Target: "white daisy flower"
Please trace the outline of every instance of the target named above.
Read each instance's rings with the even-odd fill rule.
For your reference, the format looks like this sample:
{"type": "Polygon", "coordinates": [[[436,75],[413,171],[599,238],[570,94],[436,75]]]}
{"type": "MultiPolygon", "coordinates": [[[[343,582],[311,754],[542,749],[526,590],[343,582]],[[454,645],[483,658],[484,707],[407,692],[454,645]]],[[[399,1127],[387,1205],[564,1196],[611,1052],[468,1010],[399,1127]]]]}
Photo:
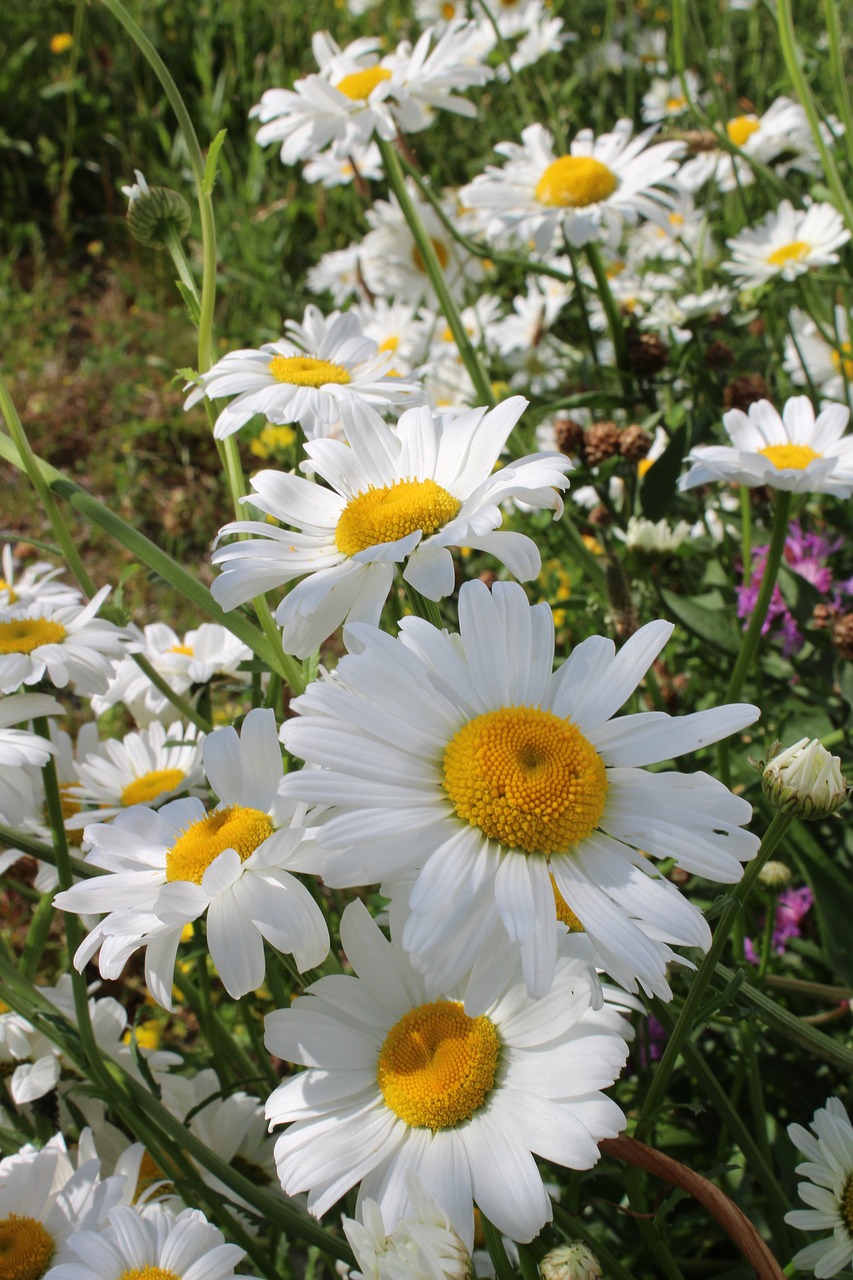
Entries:
{"type": "Polygon", "coordinates": [[[383,297],[377,297],[371,302],[358,303],[353,309],[357,314],[364,333],[377,343],[379,350],[394,353],[394,373],[408,374],[425,356],[425,347],[422,333],[416,321],[417,308],[413,305],[401,302],[389,301],[383,297]]]}
{"type": "Polygon", "coordinates": [[[413,1216],[400,1220],[392,1232],[386,1230],[380,1205],[375,1200],[363,1199],[361,1206],[361,1221],[342,1217],[343,1228],[361,1270],[353,1274],[353,1280],[469,1280],[472,1275],[471,1256],[453,1226],[448,1215],[438,1202],[424,1191],[416,1174],[410,1172],[405,1186],[413,1209],[413,1216]]]}
{"type": "Polygon", "coordinates": [[[769,401],[763,400],[750,405],[748,415],[734,408],[723,415],[723,425],[731,442],[730,446],[697,446],[689,452],[690,470],[678,480],[681,491],[720,480],[752,487],[765,486],[801,493],[826,493],[848,498],[853,492],[853,436],[843,436],[851,411],[845,406],[828,404],[816,418],[812,404],[805,396],[787,399],[781,415],[769,401]]]}
{"type": "Polygon", "coordinates": [[[353,297],[359,298],[364,295],[358,245],[352,245],[345,249],[330,252],[323,255],[318,263],[308,271],[306,278],[309,290],[315,294],[330,293],[335,306],[341,306],[353,297]]]}
{"type": "MultiPolygon", "coordinates": [[[[182,792],[204,794],[204,774],[201,757],[204,737],[196,728],[175,720],[168,728],[156,720],[146,729],[128,734],[121,740],[108,740],[100,744],[98,749],[77,762],[76,771],[79,782],[66,787],[66,798],[79,804],[98,808],[98,821],[106,821],[128,807],[143,804],[155,809],[182,792]]],[[[89,824],[96,815],[82,810],[67,819],[68,830],[78,830],[89,824]]]]}
{"type": "Polygon", "coordinates": [[[847,309],[839,303],[834,310],[834,341],[829,342],[812,317],[796,308],[791,311],[789,321],[791,333],[786,337],[784,367],[794,383],[805,386],[810,382],[825,398],[849,403],[853,384],[853,345],[851,341],[847,309]]]}
{"type": "MultiPolygon", "coordinates": [[[[247,674],[239,670],[240,664],[252,657],[251,650],[225,627],[218,624],[206,623],[180,636],[165,623],[146,624],[142,635],[137,631],[138,649],[177,694],[183,694],[195,686],[206,684],[216,676],[225,676],[243,683],[248,679],[247,674]]],[[[124,702],[137,724],[147,727],[155,719],[174,718],[174,705],[152,683],[131,657],[117,664],[105,695],[92,698],[92,711],[98,716],[119,702],[124,702]]]]}
{"type": "Polygon", "coordinates": [[[22,1106],[46,1095],[56,1087],[60,1074],[59,1050],[50,1040],[39,1032],[24,1018],[13,1011],[0,1013],[0,1065],[9,1094],[17,1106],[22,1106]]]}
{"type": "Polygon", "coordinates": [[[46,679],[58,688],[73,684],[77,693],[87,695],[104,693],[113,669],[111,659],[126,651],[130,636],[127,630],[97,617],[97,613],[110,591],[106,585],[86,604],[56,604],[47,598],[29,605],[15,605],[0,612],[0,693],[13,693],[22,684],[30,685],[46,679]]]}
{"type": "Polygon", "coordinates": [[[800,1270],[812,1272],[820,1279],[833,1276],[853,1262],[853,1129],[844,1106],[835,1096],[815,1113],[810,1125],[811,1133],[797,1123],[788,1126],[788,1136],[807,1161],[797,1166],[796,1172],[809,1180],[798,1186],[799,1196],[810,1208],[789,1211],[784,1220],[796,1228],[807,1231],[827,1230],[833,1233],[801,1249],[793,1258],[793,1266],[800,1270]]]}
{"type": "MultiPolygon", "coordinates": [[[[520,38],[509,59],[509,66],[504,60],[497,68],[497,77],[505,83],[509,82],[512,72],[518,72],[537,63],[543,56],[561,51],[566,44],[577,39],[577,34],[564,30],[562,18],[552,16],[541,0],[528,0],[524,7],[523,24],[516,33],[520,38]]],[[[498,23],[499,29],[509,10],[516,8],[502,3],[499,10],[498,23]]]]}
{"type": "Polygon", "coordinates": [[[38,717],[64,715],[64,707],[48,694],[18,694],[0,699],[0,821],[15,827],[32,808],[34,801],[32,770],[42,768],[55,750],[54,745],[32,731],[10,727],[38,717]]]}
{"type": "Polygon", "coordinates": [[[836,250],[849,242],[850,236],[840,213],[829,204],[817,203],[798,211],[786,200],[781,202],[777,210],[768,213],[762,223],[726,241],[734,261],[723,263],[723,269],[738,278],[741,287],[755,288],[777,277],[790,281],[811,269],[836,264],[839,260],[836,250]]]}
{"type": "Polygon", "coordinates": [[[528,276],[526,280],[526,295],[517,294],[512,301],[513,313],[497,320],[490,325],[490,340],[505,359],[519,353],[529,353],[531,349],[538,346],[572,296],[574,285],[539,276],[528,276]]]}
{"type": "Polygon", "coordinates": [[[425,1191],[439,1201],[468,1250],[473,1245],[473,1201],[498,1229],[518,1241],[530,1241],[551,1217],[551,1204],[531,1153],[569,1168],[589,1168],[599,1159],[598,1141],[619,1131],[625,1122],[618,1107],[601,1093],[620,1073],[628,1048],[622,1036],[594,1021],[590,1005],[599,998],[588,966],[562,953],[550,994],[531,1006],[516,973],[507,973],[499,996],[478,1018],[466,1014],[464,984],[432,999],[400,947],[386,940],[361,902],[348,905],[341,920],[341,941],[356,976],[323,977],[288,1009],[274,1012],[266,1020],[266,1044],[271,1053],[309,1068],[285,1081],[267,1100],[270,1125],[290,1124],[276,1142],[277,1171],[286,1195],[308,1190],[308,1210],[320,1216],[360,1181],[358,1211],[368,1198],[378,1202],[386,1230],[414,1215],[406,1180],[410,1171],[416,1173],[425,1191]]]}
{"type": "MultiPolygon", "coordinates": [[[[426,263],[393,193],[390,201],[378,200],[364,214],[372,229],[361,242],[358,253],[364,280],[371,294],[414,305],[424,304],[437,310],[438,301],[427,271],[426,263]]],[[[448,288],[455,299],[461,300],[468,289],[478,286],[485,273],[482,260],[464,251],[450,234],[433,206],[420,198],[414,185],[409,181],[409,193],[414,202],[420,219],[431,241],[448,288]]],[[[454,204],[444,201],[443,210],[451,218],[457,221],[459,214],[454,204]]]]}
{"type": "Polygon", "coordinates": [[[322,913],[305,887],[290,872],[301,867],[305,855],[303,830],[287,825],[293,809],[277,795],[283,771],[272,710],[255,709],[246,716],[239,739],[233,727],[216,730],[205,739],[203,753],[206,775],[221,803],[208,813],[198,799],[175,799],[156,812],[141,805],[118,815],[112,823],[88,826],[84,835],[93,848],[86,861],[111,873],[82,882],[55,897],[58,908],[85,913],[109,913],[84,940],[73,961],[80,972],[99,947],[101,976],[118,978],[128,957],[141,946],[146,947],[146,981],[153,998],[165,1008],[171,1008],[172,975],[183,926],[206,915],[207,945],[227,991],[235,998],[259,988],[265,973],[263,939],[281,951],[292,953],[301,971],[321,963],[328,951],[328,932],[322,913]]]}
{"type": "Polygon", "coordinates": [[[426,406],[406,412],[395,430],[367,410],[352,411],[345,420],[346,441],[316,440],[306,446],[310,469],[329,483],[329,489],[287,473],[264,471],[252,477],[251,504],[297,531],[251,520],[226,525],[219,537],[238,532],[255,536],[215,550],[213,562],[226,566],[211,588],[222,608],[231,609],[261,593],[299,578],[305,579],[285,595],[276,612],[286,652],[307,657],[346,619],[377,625],[394,577],[394,564],[403,564],[404,581],[433,601],[454,591],[454,569],[449,547],[467,546],[495,555],[522,581],[537,576],[541,562],[535,543],[520,533],[501,530],[500,502],[518,495],[534,507],[562,511],[558,490],[566,487],[570,461],[560,454],[534,454],[494,471],[498,458],[527,401],[517,396],[488,411],[478,407],[452,419],[433,414],[426,406]]]}
{"type": "MultiPolygon", "coordinates": [[[[659,124],[663,122],[677,122],[690,107],[679,76],[669,78],[655,77],[643,97],[642,104],[642,119],[645,124],[659,124]]],[[[700,80],[694,71],[686,70],[685,75],[690,98],[695,101],[700,98],[700,80]]]]}
{"type": "Polygon", "coordinates": [[[459,591],[460,636],[451,636],[418,619],[404,618],[398,640],[362,626],[350,629],[351,655],[341,660],[333,677],[317,682],[293,705],[302,713],[281,731],[288,750],[318,767],[287,775],[285,792],[325,807],[319,825],[325,849],[320,872],[329,885],[367,885],[418,870],[402,942],[426,975],[439,965],[458,975],[470,964],[469,953],[497,917],[521,955],[528,989],[537,998],[549,990],[555,959],[556,887],[619,982],[635,991],[637,983],[669,999],[664,958],[646,930],[670,942],[707,949],[712,936],[701,912],[655,871],[651,858],[673,858],[683,869],[721,883],[736,882],[760,842],[740,827],[750,819],[751,807],[705,773],[648,772],[644,767],[714,743],[754,722],[759,712],[743,703],[676,718],[653,711],[611,719],[634,690],[674,629],[663,620],[645,625],[616,653],[612,641],[595,636],[585,640],[553,675],[554,623],[548,604],[532,606],[516,584],[468,582],[459,591]]]}
{"type": "Polygon", "coordinates": [[[262,146],[281,142],[281,160],[286,164],[313,157],[331,144],[338,155],[348,155],[354,146],[367,146],[374,134],[390,142],[398,132],[416,132],[428,127],[437,108],[473,118],[477,115],[474,105],[456,93],[487,83],[492,73],[477,55],[477,24],[462,21],[448,25],[438,38],[433,28],[425,30],[414,47],[405,41],[379,62],[375,57],[377,41],[359,39],[342,51],[326,32],[314,36],[312,44],[322,71],[296,81],[293,90],[268,89],[249,114],[262,122],[255,139],[262,146]]]}
{"type": "Polygon", "coordinates": [[[340,156],[333,151],[322,152],[304,165],[303,176],[308,183],[320,182],[326,188],[352,184],[356,180],[380,180],[383,175],[381,155],[375,143],[365,146],[354,146],[348,155],[340,156]]]}
{"type": "Polygon", "coordinates": [[[48,1273],[49,1280],[166,1280],[236,1280],[235,1268],[246,1255],[238,1246],[225,1243],[223,1234],[196,1209],[186,1209],[176,1217],[161,1207],[149,1206],[142,1210],[121,1204],[109,1212],[109,1226],[99,1231],[81,1230],[71,1239],[69,1260],[52,1267],[48,1273]]]}
{"type": "Polygon", "coordinates": [[[309,438],[325,435],[339,420],[343,403],[364,403],[385,410],[418,397],[418,383],[392,376],[393,354],[379,351],[376,343],[362,334],[356,314],[334,312],[327,318],[311,303],[306,309],[302,324],[288,321],[285,326],[289,339],[263,345],[260,350],[242,350],[229,353],[200,377],[184,405],[187,410],[204,398],[214,399],[237,396],[217,417],[213,433],[218,440],[231,435],[258,413],[274,424],[298,422],[309,438]]]}
{"type": "Polygon", "coordinates": [[[56,580],[63,571],[63,567],[56,567],[45,561],[38,561],[26,565],[21,571],[17,569],[11,546],[7,543],[2,547],[0,586],[0,609],[4,610],[14,606],[26,607],[44,601],[54,605],[75,605],[81,602],[81,592],[68,584],[56,580]]]}
{"type": "Polygon", "coordinates": [[[573,141],[569,154],[554,156],[552,135],[539,123],[522,130],[522,144],[503,142],[494,149],[509,159],[503,170],[491,166],[460,192],[461,201],[477,213],[487,236],[500,242],[508,238],[533,243],[538,253],[547,252],[560,230],[573,246],[607,238],[625,222],[635,223],[640,216],[660,222],[674,198],[662,188],[672,186],[683,144],[674,140],[648,146],[656,130],[652,127],[633,137],[633,126],[627,118],[618,121],[613,131],[595,138],[591,130],[582,130],[573,141]]]}
{"type": "Polygon", "coordinates": [[[70,1258],[69,1240],[75,1232],[98,1229],[122,1194],[124,1179],[112,1177],[101,1181],[98,1160],[86,1161],[76,1168],[69,1157],[62,1137],[58,1135],[39,1152],[30,1146],[0,1161],[0,1235],[4,1271],[10,1277],[24,1276],[28,1280],[42,1280],[51,1265],[53,1270],[70,1258]]]}

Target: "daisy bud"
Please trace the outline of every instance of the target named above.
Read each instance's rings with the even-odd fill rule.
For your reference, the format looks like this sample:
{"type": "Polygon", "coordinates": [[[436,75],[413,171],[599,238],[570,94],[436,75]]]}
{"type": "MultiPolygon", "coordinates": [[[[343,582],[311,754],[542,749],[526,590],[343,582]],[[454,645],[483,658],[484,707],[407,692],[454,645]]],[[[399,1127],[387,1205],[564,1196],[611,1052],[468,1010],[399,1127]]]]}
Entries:
{"type": "Polygon", "coordinates": [[[576,1241],[556,1248],[547,1253],[539,1265],[539,1270],[542,1280],[600,1280],[602,1273],[600,1262],[590,1249],[584,1243],[576,1241]]]}
{"type": "Polygon", "coordinates": [[[150,187],[141,173],[136,171],[137,182],[133,186],[122,188],[130,201],[127,214],[128,226],[135,239],[147,246],[161,247],[166,245],[171,231],[181,240],[186,234],[191,224],[191,212],[188,203],[179,192],[163,187],[150,187]]]}
{"type": "Polygon", "coordinates": [[[758,877],[761,885],[772,890],[780,890],[785,888],[790,884],[792,877],[791,869],[781,861],[771,859],[764,866],[760,872],[758,877]]]}
{"type": "Polygon", "coordinates": [[[832,814],[844,803],[848,793],[848,787],[842,774],[840,758],[831,755],[817,739],[804,739],[769,758],[762,773],[762,789],[774,805],[784,812],[809,820],[816,820],[832,814]]]}

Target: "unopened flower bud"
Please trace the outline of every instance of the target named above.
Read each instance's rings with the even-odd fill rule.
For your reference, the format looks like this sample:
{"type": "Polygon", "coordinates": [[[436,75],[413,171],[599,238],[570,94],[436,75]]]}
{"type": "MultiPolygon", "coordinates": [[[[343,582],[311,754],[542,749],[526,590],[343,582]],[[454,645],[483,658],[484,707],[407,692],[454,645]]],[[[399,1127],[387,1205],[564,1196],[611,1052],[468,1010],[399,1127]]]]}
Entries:
{"type": "Polygon", "coordinates": [[[835,812],[847,798],[848,788],[841,771],[840,758],[831,755],[817,739],[810,740],[803,738],[791,747],[768,758],[762,774],[762,789],[774,805],[783,812],[811,820],[823,818],[835,812]]]}
{"type": "Polygon", "coordinates": [[[770,859],[759,872],[758,880],[762,886],[775,890],[780,890],[785,888],[791,883],[792,873],[789,867],[781,861],[770,859]]]}
{"type": "Polygon", "coordinates": [[[133,237],[146,246],[165,246],[172,233],[180,239],[185,236],[191,224],[191,212],[188,203],[179,192],[163,187],[150,187],[140,171],[135,170],[136,184],[121,189],[130,201],[127,214],[128,225],[133,237]]]}
{"type": "Polygon", "coordinates": [[[583,1242],[573,1242],[566,1245],[560,1246],[548,1252],[539,1264],[539,1270],[542,1280],[600,1280],[602,1273],[600,1262],[592,1251],[583,1242]]]}

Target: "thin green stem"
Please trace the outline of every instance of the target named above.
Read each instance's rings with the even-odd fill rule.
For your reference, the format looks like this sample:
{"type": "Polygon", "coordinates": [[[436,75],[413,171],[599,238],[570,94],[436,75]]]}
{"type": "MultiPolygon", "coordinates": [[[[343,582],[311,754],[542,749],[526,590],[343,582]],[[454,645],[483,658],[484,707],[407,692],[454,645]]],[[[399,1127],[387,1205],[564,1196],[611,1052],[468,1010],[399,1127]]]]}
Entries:
{"type": "Polygon", "coordinates": [[[630,391],[631,381],[627,355],[627,346],[624,327],[609,282],[597,243],[591,243],[586,246],[586,255],[595,279],[597,291],[604,310],[614,347],[616,362],[621,374],[626,391],[630,391]]]}
{"type": "Polygon", "coordinates": [[[406,595],[415,616],[426,620],[441,631],[444,625],[437,602],[430,600],[417,591],[404,579],[404,586],[406,595]]]}
{"type": "Polygon", "coordinates": [[[74,157],[74,140],[77,122],[77,105],[75,83],[79,61],[82,36],[84,9],[83,0],[76,0],[72,33],[72,43],[69,64],[67,70],[67,86],[65,95],[66,119],[61,176],[56,208],[56,224],[60,238],[65,242],[68,229],[68,209],[72,176],[77,164],[74,157]]]}
{"type": "Polygon", "coordinates": [[[20,957],[20,970],[23,977],[30,981],[34,981],[38,973],[39,966],[47,943],[53,917],[52,890],[42,895],[33,913],[20,957]]]}
{"type": "Polygon", "coordinates": [[[488,1252],[495,1271],[496,1280],[516,1280],[516,1274],[507,1254],[500,1231],[481,1213],[481,1219],[484,1237],[488,1252]]]}
{"type": "Polygon", "coordinates": [[[665,1096],[668,1082],[682,1052],[682,1046],[693,1029],[695,1017],[702,1003],[706,991],[727,943],[732,927],[749,895],[764,865],[781,841],[792,821],[791,816],[776,811],[756,857],[749,863],[739,884],[734,887],[731,900],[724,910],[714,933],[712,944],[693,979],[675,1026],[655,1072],[638,1121],[635,1136],[641,1139],[645,1136],[665,1096]]]}
{"type": "Polygon", "coordinates": [[[747,486],[741,486],[740,491],[741,523],[741,543],[743,587],[749,587],[752,575],[752,526],[750,493],[747,486]]]}
{"type": "Polygon", "coordinates": [[[522,80],[512,65],[511,56],[509,48],[489,4],[484,0],[480,0],[480,4],[493,30],[497,40],[497,46],[507,70],[509,81],[516,96],[520,110],[520,114],[527,124],[537,123],[538,116],[528,96],[522,80]]]}
{"type": "Polygon", "coordinates": [[[439,309],[445,317],[477,395],[478,402],[492,408],[496,403],[490,380],[471,342],[457,305],[450,292],[433,243],[424,226],[407,186],[399,158],[394,146],[380,137],[377,141],[381,153],[384,172],[417,245],[438,301],[439,309]]]}
{"type": "MultiPolygon", "coordinates": [[[[54,848],[22,832],[10,827],[0,824],[0,847],[18,849],[22,854],[26,854],[53,866],[57,866],[57,856],[54,848]]],[[[85,878],[106,874],[99,868],[95,868],[76,858],[69,856],[68,862],[74,875],[85,878]]],[[[97,815],[93,812],[93,820],[97,815]]]]}
{"type": "Polygon", "coordinates": [[[176,692],[142,653],[135,653],[130,655],[139,668],[164,697],[172,704],[182,717],[192,723],[204,733],[210,733],[213,727],[210,721],[200,714],[189,701],[176,692]]]}

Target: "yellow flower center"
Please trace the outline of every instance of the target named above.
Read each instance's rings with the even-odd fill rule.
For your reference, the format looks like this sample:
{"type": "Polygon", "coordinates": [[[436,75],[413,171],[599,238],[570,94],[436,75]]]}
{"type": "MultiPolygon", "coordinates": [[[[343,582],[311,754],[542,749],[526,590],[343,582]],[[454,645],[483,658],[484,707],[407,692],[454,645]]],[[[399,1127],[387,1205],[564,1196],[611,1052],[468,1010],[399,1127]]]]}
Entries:
{"type": "Polygon", "coordinates": [[[0,591],[6,594],[7,597],[6,604],[12,604],[16,603],[19,597],[14,591],[10,584],[4,579],[0,577],[0,591]]]}
{"type": "Polygon", "coordinates": [[[640,459],[637,464],[637,473],[639,478],[643,478],[654,464],[654,460],[647,457],[646,458],[640,459]]]}
{"type": "Polygon", "coordinates": [[[452,20],[455,15],[455,6],[451,3],[444,3],[441,7],[441,13],[443,18],[448,21],[452,20]]]}
{"type": "Polygon", "coordinates": [[[619,179],[607,166],[591,157],[563,155],[548,166],[540,178],[535,190],[535,198],[544,205],[574,208],[583,208],[607,199],[618,188],[619,179]]]}
{"type": "Polygon", "coordinates": [[[823,456],[806,445],[792,444],[769,445],[757,452],[768,458],[777,469],[790,469],[803,470],[807,468],[812,461],[823,456]]]}
{"type": "Polygon", "coordinates": [[[0,654],[22,653],[27,655],[42,646],[61,643],[67,634],[66,630],[60,623],[41,618],[34,619],[22,618],[0,624],[0,654]]]}
{"type": "Polygon", "coordinates": [[[485,1016],[470,1018],[459,1003],[447,1001],[437,1001],[412,1009],[389,1030],[379,1055],[377,1079],[387,1106],[408,1125],[435,1131],[455,1126],[468,1120],[483,1104],[493,1086],[499,1061],[500,1045],[494,1024],[485,1016]]]}
{"type": "Polygon", "coordinates": [[[781,267],[792,261],[802,261],[808,254],[813,246],[809,242],[801,241],[795,241],[781,246],[769,254],[766,259],[767,263],[774,266],[781,267]]]}
{"type": "Polygon", "coordinates": [[[33,1218],[13,1214],[0,1221],[0,1277],[4,1280],[40,1280],[47,1269],[55,1250],[55,1241],[40,1221],[33,1218]]]}
{"type": "Polygon", "coordinates": [[[559,889],[552,874],[550,878],[555,901],[557,919],[567,927],[570,932],[575,933],[585,932],[584,927],[579,919],[569,906],[559,889]]]}
{"type": "MultiPolygon", "coordinates": [[[[430,237],[431,243],[434,250],[440,266],[442,270],[446,269],[450,259],[449,252],[445,243],[434,237],[430,237]]],[[[427,274],[427,267],[422,253],[419,247],[415,245],[412,250],[412,260],[417,270],[422,274],[427,274]]]]}
{"type": "Polygon", "coordinates": [[[79,800],[71,792],[71,788],[76,784],[72,783],[66,783],[59,786],[61,810],[64,821],[81,812],[82,806],[79,800]]]}
{"type": "Polygon", "coordinates": [[[283,383],[317,388],[329,384],[348,385],[351,380],[349,372],[341,365],[311,357],[292,357],[276,356],[270,361],[269,371],[278,382],[283,383]]]}
{"type": "Polygon", "coordinates": [[[172,1193],[174,1189],[171,1183],[149,1153],[145,1150],[140,1163],[136,1186],[133,1198],[133,1203],[137,1203],[142,1196],[155,1184],[160,1183],[167,1184],[160,1189],[164,1193],[172,1193]]]}
{"type": "Polygon", "coordinates": [[[399,345],[399,337],[396,335],[391,335],[378,345],[378,351],[383,352],[389,351],[392,352],[396,352],[399,345]]]}
{"type": "Polygon", "coordinates": [[[128,1270],[122,1273],[118,1280],[181,1280],[180,1276],[172,1270],[162,1268],[155,1266],[147,1265],[142,1268],[128,1270]]]}
{"type": "Polygon", "coordinates": [[[676,227],[680,227],[684,225],[685,219],[683,215],[677,212],[671,212],[668,216],[668,220],[671,226],[676,227]]]}
{"type": "Polygon", "coordinates": [[[144,805],[150,804],[162,794],[176,789],[185,777],[184,771],[176,768],[150,771],[132,781],[122,790],[121,801],[123,806],[144,805]]]}
{"type": "Polygon", "coordinates": [[[831,355],[832,364],[838,372],[842,372],[847,380],[853,379],[853,346],[849,341],[841,344],[840,350],[832,350],[831,355]]]}
{"type": "Polygon", "coordinates": [[[350,74],[342,78],[335,86],[338,91],[351,100],[358,101],[366,100],[379,84],[392,78],[391,71],[376,64],[375,66],[350,74]]]}
{"type": "Polygon", "coordinates": [[[187,829],[166,856],[166,880],[170,882],[178,880],[201,884],[205,872],[218,855],[227,849],[235,849],[243,863],[273,833],[274,827],[267,814],[255,809],[235,805],[213,811],[187,829]]]}
{"type": "Polygon", "coordinates": [[[463,725],[446,748],[443,763],[444,786],[457,815],[506,847],[546,855],[566,852],[593,832],[603,812],[608,786],[605,767],[601,757],[574,724],[540,708],[510,707],[486,713],[463,725]]]}
{"type": "Polygon", "coordinates": [[[840,1205],[842,1217],[849,1233],[853,1236],[853,1176],[850,1176],[846,1181],[842,1195],[840,1205]]]}
{"type": "Polygon", "coordinates": [[[194,650],[192,646],[181,644],[176,644],[170,648],[167,652],[179,654],[186,656],[194,656],[194,650]]]}
{"type": "Polygon", "coordinates": [[[686,99],[683,97],[671,97],[666,100],[665,107],[667,111],[673,113],[682,111],[687,105],[686,99]]]}
{"type": "Polygon", "coordinates": [[[391,485],[378,488],[372,487],[350,499],[340,516],[335,533],[336,546],[344,554],[350,556],[374,546],[395,541],[420,529],[426,538],[458,514],[461,502],[431,479],[421,480],[400,480],[391,485]]]}
{"type": "Polygon", "coordinates": [[[726,131],[730,141],[736,146],[742,148],[750,137],[759,130],[760,126],[758,119],[754,116],[743,115],[729,120],[726,125],[726,131]]]}

